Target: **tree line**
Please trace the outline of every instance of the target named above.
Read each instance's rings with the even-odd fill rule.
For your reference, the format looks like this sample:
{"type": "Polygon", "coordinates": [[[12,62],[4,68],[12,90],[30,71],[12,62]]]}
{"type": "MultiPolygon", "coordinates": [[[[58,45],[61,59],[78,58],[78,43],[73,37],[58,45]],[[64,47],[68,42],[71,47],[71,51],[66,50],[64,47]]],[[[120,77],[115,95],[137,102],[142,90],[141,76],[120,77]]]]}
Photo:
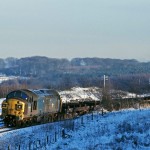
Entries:
{"type": "Polygon", "coordinates": [[[15,81],[6,81],[1,84],[1,88],[6,88],[7,86],[7,90],[1,90],[0,94],[4,95],[2,91],[10,91],[8,89],[19,88],[25,86],[28,88],[51,88],[59,90],[69,89],[70,88],[76,86],[86,87],[95,86],[102,88],[103,86],[103,75],[108,75],[108,83],[110,88],[128,91],[138,93],[146,93],[150,92],[150,62],[145,63],[143,62],[139,62],[136,60],[125,60],[115,59],[93,58],[75,58],[71,60],[63,59],[50,58],[46,57],[34,56],[36,57],[27,57],[18,59],[14,58],[0,59],[0,73],[9,76],[13,75],[14,76],[19,76],[28,77],[28,79],[15,79],[15,81]]]}

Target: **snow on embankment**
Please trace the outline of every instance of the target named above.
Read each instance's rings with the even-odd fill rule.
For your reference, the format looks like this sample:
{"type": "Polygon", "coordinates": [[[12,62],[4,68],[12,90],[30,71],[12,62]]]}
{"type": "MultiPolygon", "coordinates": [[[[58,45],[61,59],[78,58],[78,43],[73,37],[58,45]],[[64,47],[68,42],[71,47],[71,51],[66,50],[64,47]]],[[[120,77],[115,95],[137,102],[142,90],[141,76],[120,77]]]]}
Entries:
{"type": "MultiPolygon", "coordinates": [[[[102,89],[97,87],[90,87],[86,88],[78,87],[74,87],[69,90],[61,91],[59,91],[59,93],[61,97],[63,102],[68,102],[72,100],[77,100],[81,101],[86,99],[87,100],[102,100],[102,89]]],[[[137,95],[133,93],[125,92],[127,91],[115,90],[110,90],[110,92],[112,99],[129,98],[135,98],[141,95],[137,95]]]]}
{"type": "Polygon", "coordinates": [[[44,149],[57,150],[55,149],[66,150],[85,150],[89,149],[94,150],[107,149],[136,150],[149,150],[150,144],[150,109],[145,109],[141,110],[127,110],[109,113],[102,116],[96,113],[92,115],[93,114],[88,114],[75,119],[76,120],[69,120],[36,126],[31,127],[0,134],[0,149],[8,149],[8,146],[12,148],[16,146],[18,149],[24,150],[28,149],[32,150],[33,149],[38,149],[36,150],[44,149]],[[62,135],[62,130],[63,128],[65,131],[62,135]],[[20,147],[17,147],[19,145],[20,147]]]}
{"type": "Polygon", "coordinates": [[[61,91],[59,93],[63,101],[64,102],[72,100],[81,100],[85,99],[94,100],[100,100],[101,98],[101,93],[100,89],[96,87],[84,88],[79,87],[75,87],[71,89],[72,90],[61,91]]]}
{"type": "Polygon", "coordinates": [[[4,98],[0,98],[0,116],[2,111],[1,105],[4,99],[5,101],[5,98],[4,98]]]}
{"type": "Polygon", "coordinates": [[[149,109],[145,110],[128,110],[116,112],[109,113],[106,115],[102,117],[97,115],[92,119],[88,119],[88,122],[84,117],[81,126],[77,130],[73,131],[68,131],[67,134],[71,136],[68,138],[64,138],[64,139],[57,142],[51,149],[54,150],[58,148],[60,149],[64,149],[68,150],[73,149],[79,150],[80,149],[84,150],[91,149],[95,150],[106,149],[118,149],[127,150],[125,149],[135,150],[133,149],[139,150],[143,149],[144,150],[149,150],[150,146],[150,111],[149,109]]]}

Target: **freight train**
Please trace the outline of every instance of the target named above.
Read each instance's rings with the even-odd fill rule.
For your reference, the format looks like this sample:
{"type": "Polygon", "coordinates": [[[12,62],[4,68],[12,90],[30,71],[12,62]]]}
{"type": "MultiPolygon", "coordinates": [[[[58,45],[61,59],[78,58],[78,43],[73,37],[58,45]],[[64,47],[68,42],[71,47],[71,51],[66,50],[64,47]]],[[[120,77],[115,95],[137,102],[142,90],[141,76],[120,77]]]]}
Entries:
{"type": "Polygon", "coordinates": [[[56,121],[75,117],[78,115],[84,114],[90,111],[93,111],[100,103],[100,101],[86,100],[80,101],[72,101],[68,103],[62,103],[62,101],[58,92],[54,90],[46,89],[30,90],[32,89],[23,89],[21,90],[16,90],[11,92],[7,95],[5,100],[2,103],[2,117],[6,126],[10,126],[11,127],[16,126],[20,127],[25,126],[27,126],[39,123],[44,123],[56,121]]]}

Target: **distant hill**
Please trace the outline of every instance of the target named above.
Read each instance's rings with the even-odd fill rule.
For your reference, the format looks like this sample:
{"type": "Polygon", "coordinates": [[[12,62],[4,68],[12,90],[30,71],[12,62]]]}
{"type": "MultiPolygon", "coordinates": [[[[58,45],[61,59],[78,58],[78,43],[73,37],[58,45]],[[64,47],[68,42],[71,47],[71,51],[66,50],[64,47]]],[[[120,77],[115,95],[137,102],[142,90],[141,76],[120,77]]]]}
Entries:
{"type": "Polygon", "coordinates": [[[123,60],[119,59],[101,58],[73,58],[72,60],[51,58],[38,56],[28,57],[18,59],[14,58],[0,59],[0,73],[9,76],[17,76],[30,77],[32,80],[27,83],[29,85],[39,85],[43,87],[47,87],[63,89],[69,88],[75,86],[80,86],[84,87],[91,86],[96,86],[103,87],[103,75],[107,75],[109,78],[109,86],[112,86],[117,89],[130,90],[128,91],[138,92],[142,90],[149,90],[150,66],[150,62],[140,62],[133,59],[129,60],[127,59],[123,60]]]}

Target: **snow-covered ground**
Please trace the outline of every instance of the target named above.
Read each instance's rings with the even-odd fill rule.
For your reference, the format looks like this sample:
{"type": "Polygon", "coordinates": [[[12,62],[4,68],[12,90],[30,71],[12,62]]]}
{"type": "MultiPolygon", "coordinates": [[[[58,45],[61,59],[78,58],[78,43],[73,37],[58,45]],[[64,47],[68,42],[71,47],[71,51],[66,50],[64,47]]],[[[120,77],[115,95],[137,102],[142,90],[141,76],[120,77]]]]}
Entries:
{"type": "Polygon", "coordinates": [[[20,79],[24,80],[28,80],[30,78],[26,77],[16,76],[12,76],[0,75],[0,84],[5,81],[12,80],[20,79]]]}
{"type": "Polygon", "coordinates": [[[113,150],[111,149],[118,150],[149,150],[150,146],[150,109],[145,109],[141,110],[127,110],[115,112],[108,113],[103,116],[96,112],[93,114],[88,114],[75,119],[76,120],[70,120],[52,123],[21,129],[0,134],[0,149],[8,149],[13,150],[17,149],[26,150],[32,149],[37,150],[46,150],[44,149],[51,150],[113,150]]]}
{"type": "Polygon", "coordinates": [[[101,94],[102,92],[100,88],[95,87],[83,88],[79,87],[75,87],[70,90],[62,91],[59,92],[59,93],[63,101],[63,102],[73,100],[81,100],[85,99],[94,100],[100,100],[102,95],[101,94]]]}
{"type": "Polygon", "coordinates": [[[1,83],[5,81],[17,79],[19,77],[13,76],[0,76],[0,83],[1,83]]]}
{"type": "Polygon", "coordinates": [[[1,114],[1,110],[2,112],[1,105],[4,99],[5,101],[5,98],[4,98],[0,98],[0,116],[1,114]]]}
{"type": "MultiPolygon", "coordinates": [[[[74,87],[69,90],[61,91],[59,91],[59,93],[63,101],[64,102],[72,100],[85,100],[83,99],[90,100],[102,100],[102,89],[97,87],[90,87],[86,88],[78,87],[74,87]]],[[[143,97],[140,95],[136,95],[135,93],[131,93],[126,91],[116,90],[112,90],[110,91],[112,98],[112,99],[123,98],[130,98],[143,97]]]]}

